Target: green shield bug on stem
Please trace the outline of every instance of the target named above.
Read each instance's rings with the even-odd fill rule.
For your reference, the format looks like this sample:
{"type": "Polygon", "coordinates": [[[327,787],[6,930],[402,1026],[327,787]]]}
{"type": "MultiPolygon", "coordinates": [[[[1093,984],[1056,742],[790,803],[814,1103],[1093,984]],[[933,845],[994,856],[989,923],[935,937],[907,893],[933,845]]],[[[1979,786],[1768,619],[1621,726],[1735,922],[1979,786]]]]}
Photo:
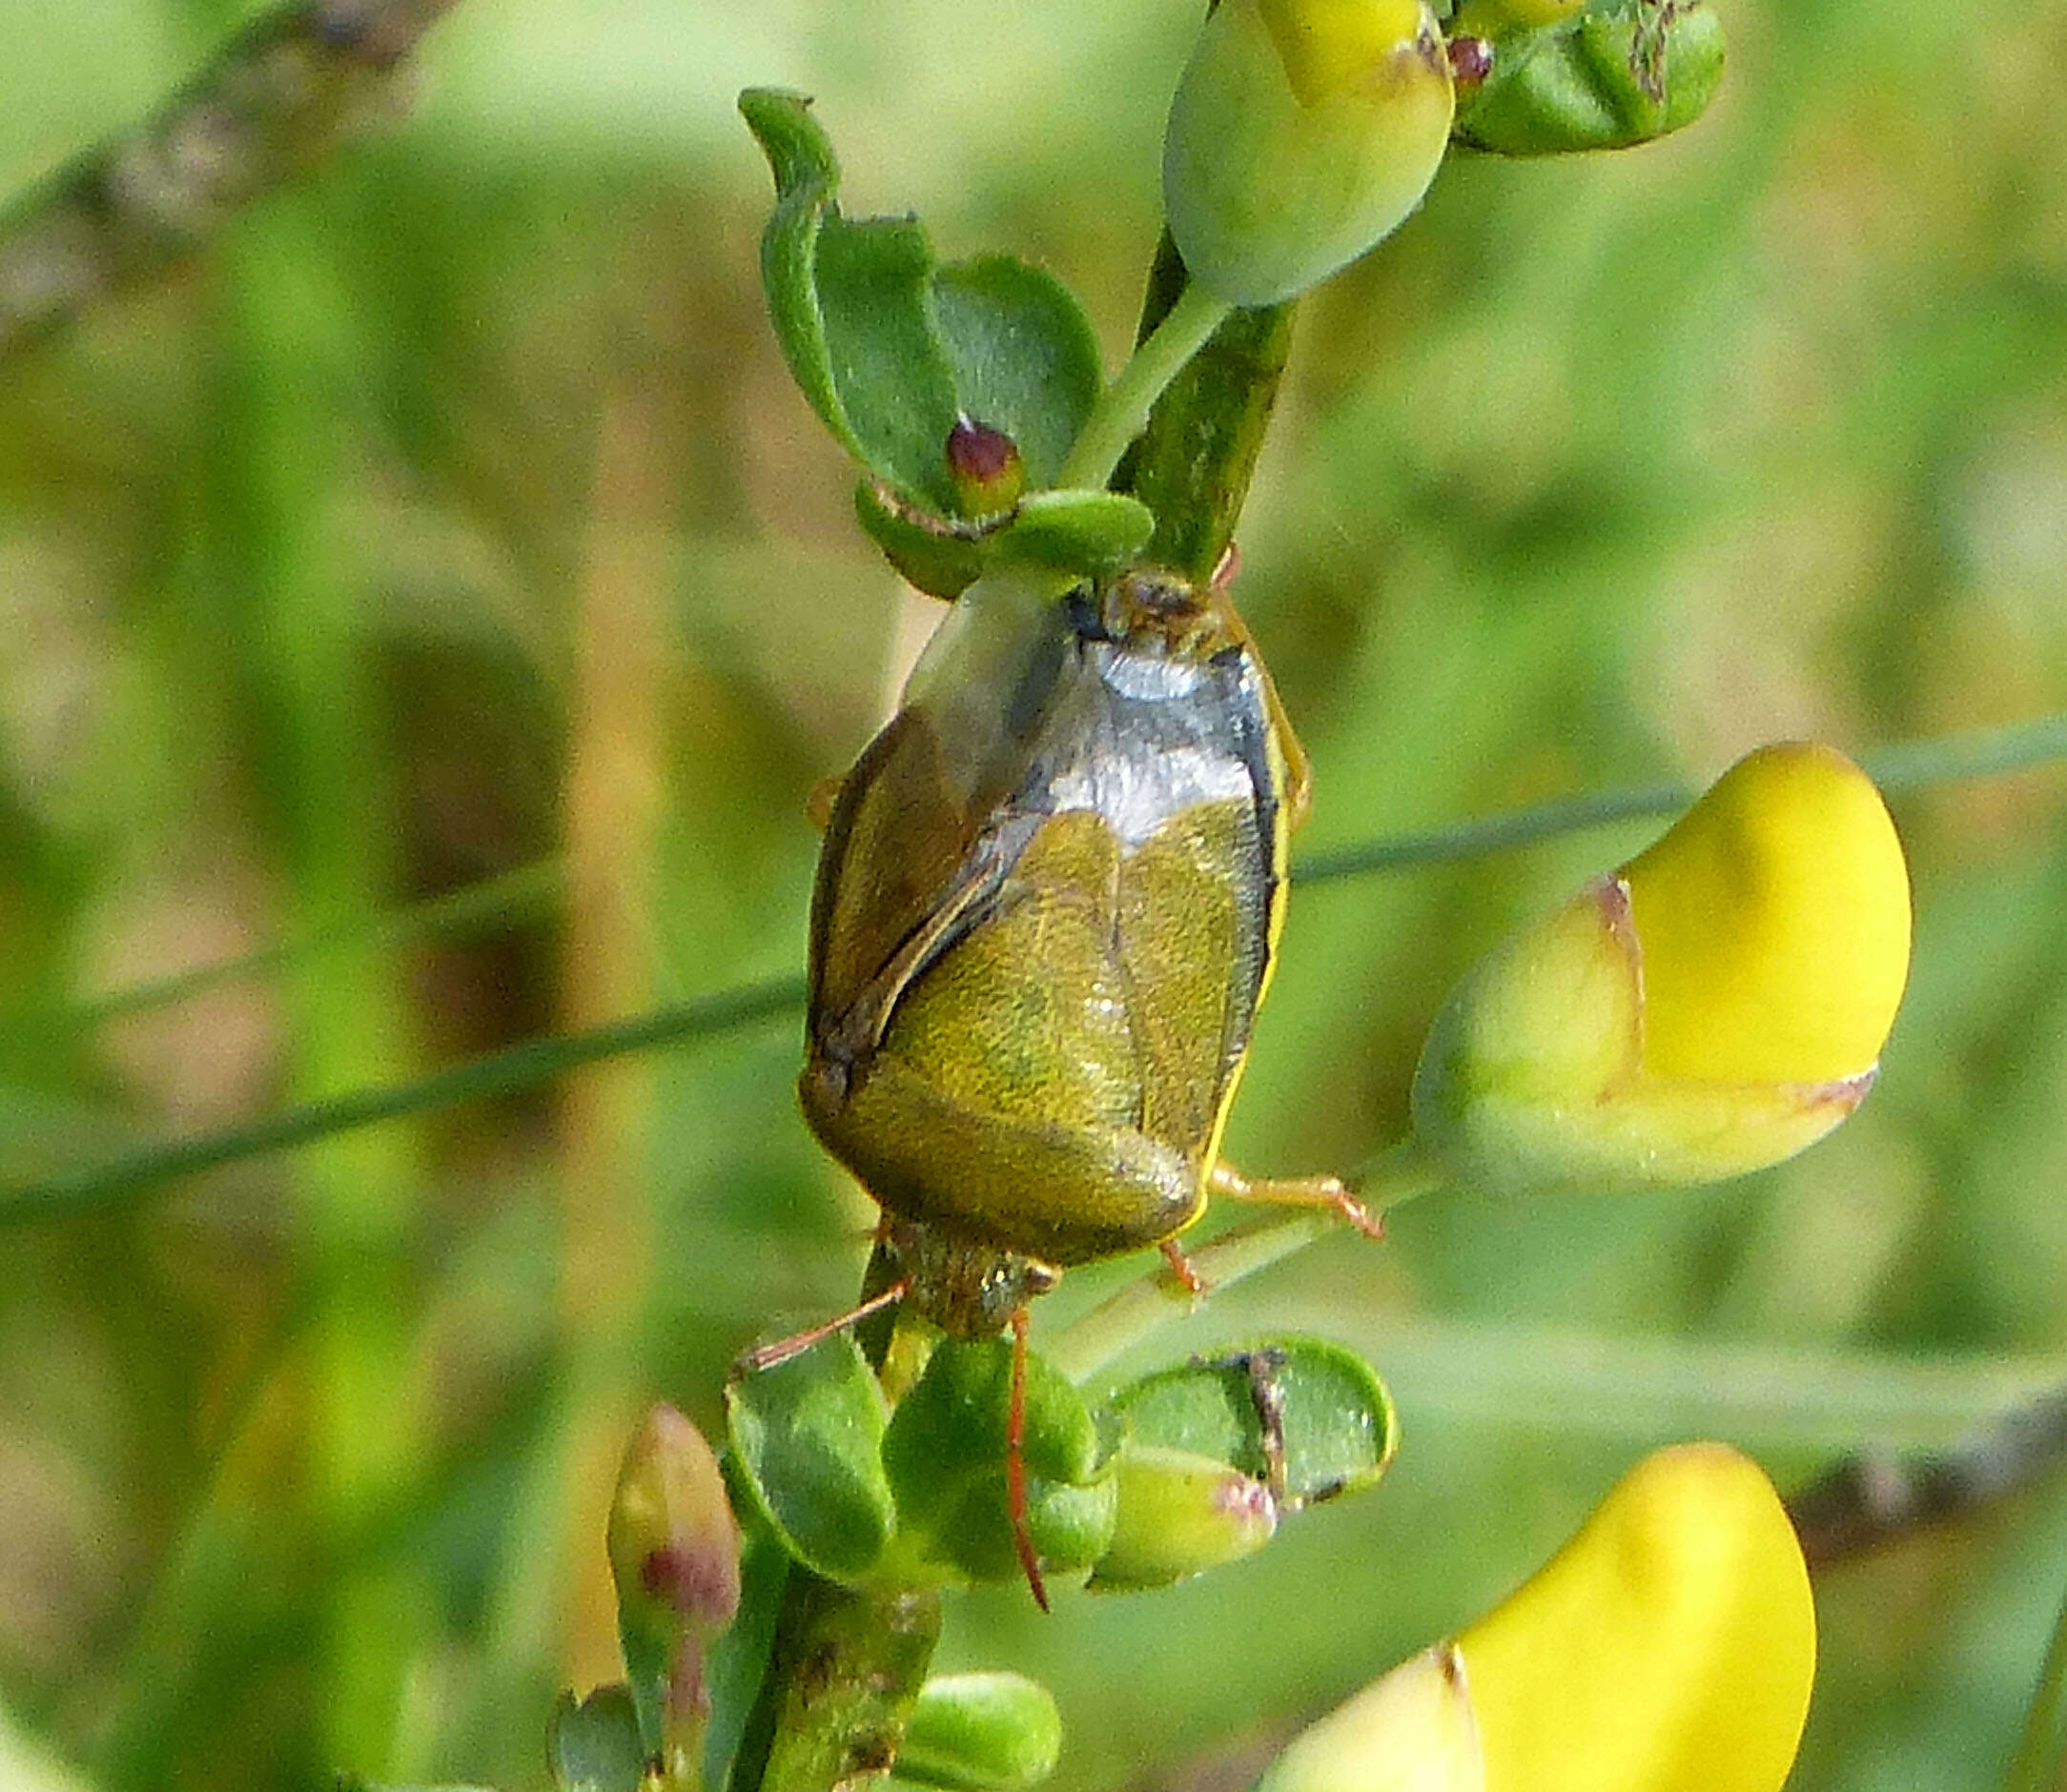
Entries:
{"type": "MultiPolygon", "coordinates": [[[[1030,1584],[1045,1607],[1038,1564],[1025,1528],[1021,1434],[1027,1305],[1068,1267],[1157,1244],[1195,1287],[1175,1237],[1200,1215],[1209,1194],[1332,1206],[1367,1232],[1378,1228],[1338,1178],[1251,1182],[1218,1154],[1283,923],[1287,831],[1306,806],[1306,763],[1226,588],[1138,567],[1095,586],[1023,569],[992,573],[961,596],[911,676],[900,709],[857,760],[830,809],[810,923],[808,1052],[799,1092],[811,1130],[878,1202],[896,1279],[840,1325],[895,1300],[965,1340],[1013,1328],[1017,1348],[1006,1472],[1016,1542],[1030,1584]]],[[[825,1333],[825,1327],[743,1359],[766,1367],[825,1333]]]]}

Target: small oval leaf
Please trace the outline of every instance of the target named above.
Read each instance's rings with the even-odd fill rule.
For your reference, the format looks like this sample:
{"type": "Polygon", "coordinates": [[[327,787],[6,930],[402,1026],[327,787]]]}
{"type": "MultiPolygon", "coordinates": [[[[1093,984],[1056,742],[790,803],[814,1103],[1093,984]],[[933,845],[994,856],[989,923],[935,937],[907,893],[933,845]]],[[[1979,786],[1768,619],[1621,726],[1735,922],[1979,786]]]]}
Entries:
{"type": "Polygon", "coordinates": [[[1156,530],[1154,516],[1139,499],[1115,492],[1070,489],[1036,492],[1023,499],[1013,519],[988,540],[989,549],[998,557],[1066,572],[1095,575],[1120,570],[1136,560],[1156,530]]]}
{"type": "Polygon", "coordinates": [[[978,530],[952,524],[903,499],[886,481],[865,477],[856,487],[855,507],[858,519],[899,575],[923,593],[946,600],[956,598],[982,574],[985,549],[978,530]]]}
{"type": "Polygon", "coordinates": [[[732,1447],[752,1495],[790,1552],[813,1571],[830,1579],[852,1581],[865,1578],[882,1555],[894,1525],[895,1510],[881,1460],[887,1408],[879,1386],[855,1342],[843,1331],[774,1367],[756,1371],[727,1387],[727,1401],[732,1447]]]}
{"type": "Polygon", "coordinates": [[[1546,29],[1503,35],[1494,44],[1491,71],[1459,110],[1452,134],[1463,144],[1506,155],[1521,156],[1631,147],[1679,130],[1701,116],[1720,87],[1725,58],[1724,28],[1711,9],[1702,4],[1661,6],[1657,0],[1619,0],[1618,5],[1595,6],[1546,29]]]}
{"type": "Polygon", "coordinates": [[[577,1701],[572,1693],[563,1691],[554,1708],[547,1728],[547,1761],[558,1792],[639,1792],[647,1763],[631,1692],[624,1683],[599,1685],[586,1699],[577,1701]]]}
{"type": "Polygon", "coordinates": [[[1109,1407],[1124,1428],[1128,1447],[1154,1446],[1211,1457],[1266,1483],[1286,1509],[1321,1500],[1372,1484],[1383,1474],[1397,1447],[1397,1419],[1389,1395],[1375,1372],[1349,1349],[1325,1340],[1294,1337],[1271,1340],[1154,1374],[1114,1394],[1109,1407]]]}
{"type": "Polygon", "coordinates": [[[939,267],[931,278],[933,315],[962,413],[1012,438],[1035,487],[1054,481],[1103,387],[1096,339],[1074,295],[1054,276],[1007,255],[990,255],[939,267]]]}
{"type": "Polygon", "coordinates": [[[926,1681],[896,1760],[898,1778],[960,1792],[1026,1792],[1051,1776],[1061,1749],[1061,1721],[1054,1698],[1043,1685],[1018,1674],[999,1671],[959,1674],[926,1681]]]}
{"type": "MultiPolygon", "coordinates": [[[[1020,1573],[1007,1509],[1005,1460],[1013,1348],[1008,1340],[947,1341],[936,1347],[919,1382],[898,1406],[884,1441],[883,1461],[896,1503],[898,1569],[917,1577],[976,1581],[1008,1579],[1020,1573]]],[[[1058,1576],[1083,1572],[1106,1550],[1115,1511],[1095,1426],[1074,1387],[1037,1356],[1029,1355],[1022,1452],[1028,1475],[1028,1526],[1042,1561],[1058,1576]]]]}

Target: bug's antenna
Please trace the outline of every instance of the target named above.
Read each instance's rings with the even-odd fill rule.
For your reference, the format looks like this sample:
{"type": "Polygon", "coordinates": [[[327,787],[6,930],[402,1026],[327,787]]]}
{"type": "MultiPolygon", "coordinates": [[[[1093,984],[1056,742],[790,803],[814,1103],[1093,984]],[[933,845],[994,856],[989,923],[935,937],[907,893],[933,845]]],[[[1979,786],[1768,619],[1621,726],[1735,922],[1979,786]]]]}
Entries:
{"type": "Polygon", "coordinates": [[[786,1362],[837,1332],[855,1325],[886,1308],[906,1298],[910,1292],[909,1278],[900,1278],[852,1309],[825,1323],[741,1354],[732,1364],[729,1377],[735,1380],[786,1362]]]}

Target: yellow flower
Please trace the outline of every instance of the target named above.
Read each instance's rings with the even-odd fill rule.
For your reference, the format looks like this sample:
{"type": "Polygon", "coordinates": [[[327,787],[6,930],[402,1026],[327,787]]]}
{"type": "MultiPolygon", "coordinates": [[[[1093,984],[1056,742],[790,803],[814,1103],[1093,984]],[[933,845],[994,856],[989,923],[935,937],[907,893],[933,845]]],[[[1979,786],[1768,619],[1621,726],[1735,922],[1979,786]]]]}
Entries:
{"type": "Polygon", "coordinates": [[[1500,1188],[1661,1186],[1715,1180],[1775,1163],[1815,1142],[1849,1114],[1871,1089],[1908,972],[1910,893],[1901,845],[1872,782],[1839,752],[1811,743],[1761,747],[1732,768],[1653,846],[1487,955],[1452,995],[1431,1031],[1414,1085],[1415,1131],[1455,1177],[1500,1188]]]}
{"type": "Polygon", "coordinates": [[[1442,35],[1426,0],[1222,0],[1206,21],[1174,99],[1165,139],[1162,181],[1171,232],[1193,277],[1219,297],[1237,305],[1259,305],[1288,299],[1357,257],[1398,226],[1421,201],[1447,147],[1453,106],[1451,76],[1442,35]]]}
{"type": "Polygon", "coordinates": [[[1791,1524],[1763,1472],[1729,1446],[1705,1442],[1662,1449],[1632,1469],[1553,1559],[1504,1603],[1451,1641],[1414,1657],[1299,1738],[1266,1774],[1257,1792],[1777,1792],[1790,1771],[1806,1716],[1814,1671],[1815,1623],[1810,1582],[1791,1524]]]}

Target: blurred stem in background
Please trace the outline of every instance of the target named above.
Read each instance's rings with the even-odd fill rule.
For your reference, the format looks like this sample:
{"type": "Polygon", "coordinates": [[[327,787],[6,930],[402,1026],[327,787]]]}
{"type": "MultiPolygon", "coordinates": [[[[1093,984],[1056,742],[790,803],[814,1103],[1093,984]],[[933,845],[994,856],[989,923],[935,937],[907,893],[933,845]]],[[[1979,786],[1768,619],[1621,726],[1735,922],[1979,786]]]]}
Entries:
{"type": "Polygon", "coordinates": [[[204,246],[245,203],[312,169],[394,101],[394,78],[423,33],[456,0],[297,0],[260,17],[235,38],[215,62],[143,124],[82,154],[0,213],[0,360],[62,327],[106,295],[153,276],[204,246]]]}
{"type": "MultiPolygon", "coordinates": [[[[804,1001],[802,978],[774,978],[508,1048],[400,1083],[327,1098],[217,1133],[144,1145],[80,1167],[0,1184],[0,1225],[47,1218],[138,1194],[174,1179],[437,1108],[507,1094],[614,1057],[707,1038],[798,1009],[804,1001]]],[[[370,911],[368,920],[313,927],[300,942],[93,1002],[63,1016],[0,1016],[0,1030],[85,1027],[102,1015],[154,1002],[174,1002],[222,980],[301,968],[302,955],[331,955],[398,947],[451,927],[487,932],[499,916],[531,916],[543,905],[564,901],[563,869],[543,862],[403,910],[370,911]]],[[[1293,868],[1300,888],[1441,865],[1522,847],[1569,832],[1670,815],[1699,793],[1692,784],[1666,784],[1578,795],[1499,815],[1302,856],[1293,868]]],[[[1893,744],[1859,758],[1878,784],[1893,797],[2040,765],[2067,757],[2067,715],[2048,715],[2001,727],[1893,744]]]]}

